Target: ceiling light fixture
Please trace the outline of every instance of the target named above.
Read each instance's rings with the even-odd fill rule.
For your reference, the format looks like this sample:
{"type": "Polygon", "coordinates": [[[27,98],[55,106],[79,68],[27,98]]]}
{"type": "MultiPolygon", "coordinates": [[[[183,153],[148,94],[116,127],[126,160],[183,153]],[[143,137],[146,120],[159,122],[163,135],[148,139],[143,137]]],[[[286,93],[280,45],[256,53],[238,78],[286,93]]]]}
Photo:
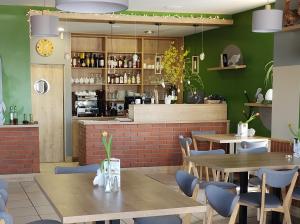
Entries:
{"type": "MultiPolygon", "coordinates": [[[[45,15],[44,16],[43,10],[41,15],[34,15],[30,16],[30,34],[31,36],[40,37],[55,37],[59,36],[59,32],[58,30],[59,24],[59,20],[57,16],[45,15]]],[[[44,1],[44,8],[45,6],[45,0],[44,1]]]]}
{"type": "Polygon", "coordinates": [[[58,28],[59,20],[58,22],[58,17],[54,16],[46,15],[34,15],[30,17],[31,32],[31,36],[40,37],[57,37],[59,34],[58,28]]]}
{"type": "Polygon", "coordinates": [[[253,12],[252,19],[252,32],[265,33],[269,33],[281,31],[282,29],[283,12],[282,10],[272,9],[271,6],[268,0],[268,4],[266,5],[264,10],[257,10],[253,12]]]}
{"type": "Polygon", "coordinates": [[[56,8],[63,11],[81,13],[109,13],[122,11],[128,9],[128,0],[56,0],[56,8]]]}

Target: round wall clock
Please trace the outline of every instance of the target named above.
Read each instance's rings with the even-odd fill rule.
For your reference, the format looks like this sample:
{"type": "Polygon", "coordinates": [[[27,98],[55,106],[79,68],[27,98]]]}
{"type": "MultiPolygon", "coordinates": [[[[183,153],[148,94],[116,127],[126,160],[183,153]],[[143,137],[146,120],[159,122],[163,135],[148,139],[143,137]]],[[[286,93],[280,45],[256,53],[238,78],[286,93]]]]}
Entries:
{"type": "Polygon", "coordinates": [[[36,45],[36,50],[39,55],[44,57],[48,57],[52,55],[54,51],[54,46],[53,42],[47,39],[42,39],[38,41],[36,45]]]}

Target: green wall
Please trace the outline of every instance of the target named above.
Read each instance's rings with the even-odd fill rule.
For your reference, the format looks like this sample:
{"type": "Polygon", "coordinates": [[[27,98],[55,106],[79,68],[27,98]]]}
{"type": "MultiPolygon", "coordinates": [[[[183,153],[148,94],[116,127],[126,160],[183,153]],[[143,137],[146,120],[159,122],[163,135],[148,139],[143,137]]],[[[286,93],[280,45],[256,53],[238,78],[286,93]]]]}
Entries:
{"type": "MultiPolygon", "coordinates": [[[[28,12],[29,8],[25,7],[5,6],[0,6],[0,25],[1,29],[0,36],[0,55],[3,61],[3,94],[4,100],[9,111],[9,106],[14,105],[18,106],[19,116],[19,120],[22,121],[24,112],[25,114],[31,113],[31,103],[30,80],[30,57],[28,25],[26,13],[28,12]]],[[[6,112],[6,118],[8,118],[8,112],[6,112]]]]}
{"type": "MultiPolygon", "coordinates": [[[[240,120],[245,120],[241,112],[249,109],[242,105],[247,101],[242,91],[246,90],[252,99],[258,87],[264,88],[264,65],[273,58],[274,34],[264,34],[254,33],[251,31],[252,15],[252,11],[248,11],[240,14],[233,15],[234,25],[229,27],[222,28],[204,32],[204,49],[206,56],[205,60],[200,63],[200,74],[204,82],[206,95],[217,93],[226,97],[228,105],[228,118],[231,122],[231,132],[236,132],[237,124],[240,120]],[[225,47],[230,44],[235,44],[241,49],[247,68],[243,70],[213,71],[206,71],[210,67],[218,67],[220,55],[225,47]]],[[[201,50],[201,33],[185,37],[185,48],[189,50],[191,55],[199,55],[201,50]]],[[[259,118],[249,124],[249,127],[255,128],[258,135],[270,136],[270,131],[263,127],[259,118]]]]}

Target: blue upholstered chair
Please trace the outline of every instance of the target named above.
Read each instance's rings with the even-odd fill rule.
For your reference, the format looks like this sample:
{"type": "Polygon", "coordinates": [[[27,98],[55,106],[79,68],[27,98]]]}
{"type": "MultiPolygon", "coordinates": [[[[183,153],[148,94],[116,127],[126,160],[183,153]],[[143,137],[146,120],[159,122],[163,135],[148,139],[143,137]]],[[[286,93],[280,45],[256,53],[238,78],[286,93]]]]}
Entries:
{"type": "MultiPolygon", "coordinates": [[[[254,147],[249,148],[245,148],[239,151],[239,153],[246,154],[246,153],[251,154],[257,154],[264,153],[268,152],[268,147],[267,149],[264,145],[263,147],[254,148],[254,147]]],[[[249,178],[249,184],[253,186],[260,186],[261,184],[261,179],[256,176],[252,176],[254,177],[249,178]]],[[[262,144],[266,142],[257,142],[257,146],[261,145],[262,144]]],[[[253,143],[254,144],[250,146],[252,146],[256,145],[253,143]]]]}
{"type": "Polygon", "coordinates": [[[255,151],[260,154],[259,150],[254,150],[259,148],[263,149],[261,148],[266,148],[266,151],[268,151],[268,141],[251,142],[243,141],[242,143],[241,141],[240,147],[237,148],[237,152],[240,153],[255,153],[255,151]],[[249,151],[251,152],[246,152],[249,151]],[[253,149],[254,151],[252,151],[253,149]]]}
{"type": "MultiPolygon", "coordinates": [[[[198,178],[184,171],[180,170],[176,172],[176,181],[178,185],[180,190],[188,197],[190,197],[196,200],[198,195],[198,191],[199,189],[203,189],[203,190],[209,185],[215,185],[227,190],[231,190],[236,188],[236,185],[232,184],[233,183],[217,182],[209,182],[211,183],[204,182],[200,182],[198,178]]],[[[170,215],[172,216],[160,216],[156,217],[138,218],[134,219],[134,223],[137,224],[181,224],[182,222],[181,218],[179,216],[175,215],[170,215]]]]}
{"type": "Polygon", "coordinates": [[[241,194],[239,202],[240,205],[252,207],[256,208],[260,208],[260,223],[265,223],[267,212],[271,211],[275,211],[279,212],[284,213],[284,218],[286,223],[291,223],[291,219],[289,211],[290,203],[292,195],[296,182],[298,174],[298,167],[294,168],[295,169],[284,171],[276,171],[264,168],[259,169],[257,173],[258,177],[262,180],[261,192],[253,192],[241,194]],[[276,195],[266,192],[266,188],[269,187],[281,189],[284,189],[289,186],[288,190],[285,197],[282,200],[276,195]],[[266,200],[262,200],[263,197],[266,200]]]}
{"type": "Polygon", "coordinates": [[[55,174],[64,174],[81,173],[96,173],[99,168],[99,164],[90,164],[92,165],[87,165],[75,167],[56,167],[55,170],[55,174]]]}
{"type": "Polygon", "coordinates": [[[293,195],[292,193],[292,198],[295,200],[300,200],[300,187],[296,187],[294,190],[293,195]]]}
{"type": "MultiPolygon", "coordinates": [[[[192,139],[188,137],[183,137],[181,134],[179,137],[179,141],[181,149],[183,162],[183,169],[187,170],[190,174],[192,170],[193,172],[193,174],[201,179],[202,179],[202,168],[203,167],[199,166],[200,174],[198,171],[194,163],[190,162],[190,163],[185,162],[185,157],[190,156],[209,155],[225,154],[225,152],[223,149],[209,150],[202,151],[192,150],[191,151],[190,146],[192,143],[192,139]]],[[[206,181],[209,181],[209,174],[208,169],[209,168],[205,167],[206,177],[206,181]]],[[[228,179],[228,173],[225,178],[226,182],[228,179]]]]}
{"type": "Polygon", "coordinates": [[[5,202],[6,205],[8,198],[8,194],[6,190],[4,189],[0,189],[0,198],[4,200],[3,201],[5,202]]]}
{"type": "Polygon", "coordinates": [[[0,189],[5,189],[6,191],[8,187],[8,183],[6,181],[2,180],[0,180],[0,189]]]}
{"type": "Polygon", "coordinates": [[[217,186],[213,185],[209,185],[205,188],[205,192],[207,200],[209,205],[208,210],[208,217],[207,224],[211,224],[212,222],[213,212],[211,208],[212,208],[219,214],[224,217],[231,217],[229,223],[230,224],[234,224],[238,213],[239,208],[238,199],[239,201],[239,196],[221,188],[217,186]]]}
{"type": "Polygon", "coordinates": [[[197,150],[198,150],[198,149],[197,141],[199,140],[196,140],[194,136],[197,135],[211,135],[216,134],[216,131],[211,130],[207,131],[200,130],[202,131],[191,131],[191,133],[193,141],[194,149],[197,150]]]}
{"type": "Polygon", "coordinates": [[[8,213],[4,211],[1,211],[0,214],[0,221],[4,221],[5,224],[14,224],[13,221],[13,220],[12,216],[8,213]]]}

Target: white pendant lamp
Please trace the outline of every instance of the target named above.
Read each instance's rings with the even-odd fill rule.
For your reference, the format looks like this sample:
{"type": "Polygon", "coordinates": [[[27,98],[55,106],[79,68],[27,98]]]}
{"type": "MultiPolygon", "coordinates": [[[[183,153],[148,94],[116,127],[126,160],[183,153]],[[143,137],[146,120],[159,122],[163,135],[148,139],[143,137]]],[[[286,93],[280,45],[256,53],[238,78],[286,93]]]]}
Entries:
{"type": "Polygon", "coordinates": [[[56,0],[56,8],[63,11],[81,13],[109,13],[121,11],[128,9],[128,0],[56,0]]]}
{"type": "Polygon", "coordinates": [[[266,5],[264,10],[257,10],[253,12],[252,21],[252,30],[253,32],[264,33],[269,33],[281,31],[282,30],[283,10],[271,9],[271,4],[267,4],[269,5],[266,5]]]}
{"type": "Polygon", "coordinates": [[[58,29],[59,25],[59,21],[58,17],[54,16],[46,15],[32,15],[30,18],[31,32],[31,36],[42,37],[55,37],[59,36],[59,32],[58,29]]]}

